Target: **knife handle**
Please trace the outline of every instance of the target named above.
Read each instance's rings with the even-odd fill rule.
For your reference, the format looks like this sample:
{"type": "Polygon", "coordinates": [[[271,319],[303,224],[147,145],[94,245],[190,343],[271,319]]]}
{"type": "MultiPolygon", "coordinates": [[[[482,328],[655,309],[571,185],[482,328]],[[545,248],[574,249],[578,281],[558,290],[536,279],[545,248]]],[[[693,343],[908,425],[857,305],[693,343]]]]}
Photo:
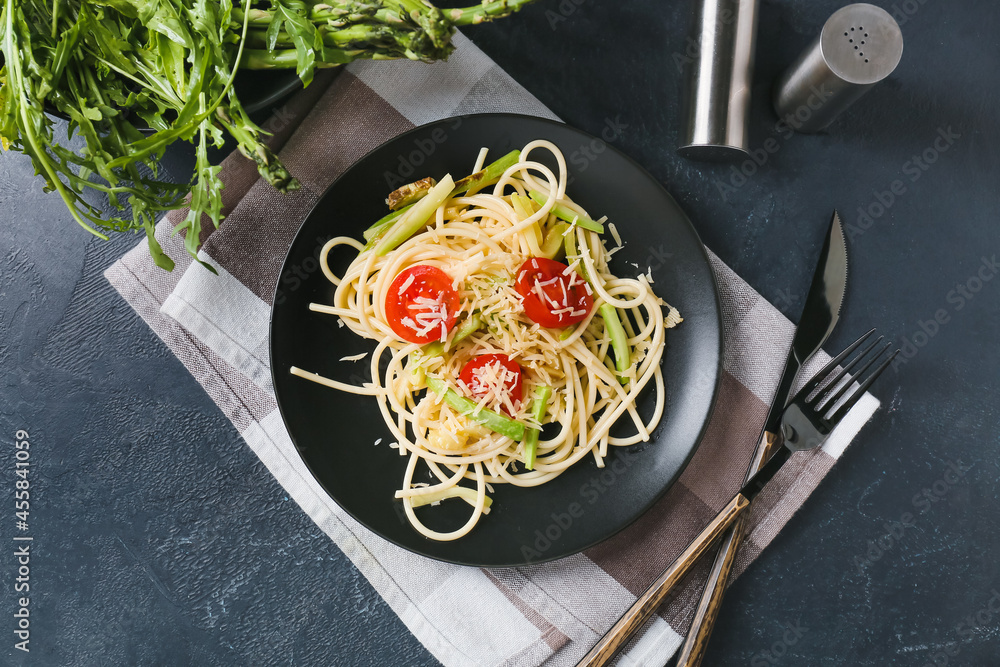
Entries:
{"type": "Polygon", "coordinates": [[[698,667],[703,660],[723,599],[728,578],[735,561],[735,556],[742,541],[745,521],[745,517],[736,523],[731,531],[726,535],[709,575],[708,582],[701,598],[691,627],[683,645],[676,664],[677,667],[698,667]]]}
{"type": "Polygon", "coordinates": [[[742,514],[750,504],[748,498],[738,494],[684,550],[675,560],[649,587],[576,666],[598,667],[606,664],[629,639],[654,613],[673,588],[708,549],[742,514]]]}
{"type": "MultiPolygon", "coordinates": [[[[725,536],[710,573],[690,628],[676,663],[676,667],[698,667],[702,661],[721,606],[730,573],[735,562],[735,558],[743,538],[746,521],[744,517],[735,523],[731,531],[725,536]]],[[[754,458],[748,470],[747,480],[757,472],[769,458],[775,447],[780,445],[780,437],[775,434],[765,431],[757,447],[754,458]]]]}

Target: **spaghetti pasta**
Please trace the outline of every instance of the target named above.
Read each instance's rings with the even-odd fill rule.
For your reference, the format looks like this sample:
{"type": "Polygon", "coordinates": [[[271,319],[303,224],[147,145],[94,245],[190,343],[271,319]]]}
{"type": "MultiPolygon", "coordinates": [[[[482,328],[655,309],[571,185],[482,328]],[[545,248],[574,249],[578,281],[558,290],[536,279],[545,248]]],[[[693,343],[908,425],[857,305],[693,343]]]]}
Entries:
{"type": "MultiPolygon", "coordinates": [[[[291,373],[339,390],[374,396],[401,455],[409,457],[398,497],[413,528],[432,540],[453,540],[468,534],[490,507],[489,487],[500,482],[528,488],[546,483],[588,455],[602,468],[610,446],[625,446],[648,440],[664,411],[664,381],[660,366],[666,330],[681,321],[680,315],[653,292],[650,277],[622,278],[609,271],[610,255],[597,230],[604,226],[566,196],[567,172],[564,156],[554,144],[542,140],[530,142],[500,177],[444,198],[426,222],[412,219],[413,210],[394,219],[391,228],[416,223],[415,233],[392,248],[387,240],[393,232],[376,235],[366,244],[344,236],[328,241],[319,259],[324,274],[337,287],[333,304],[310,304],[314,312],[339,317],[355,334],[378,342],[370,360],[373,381],[360,387],[338,382],[292,367],[291,373]],[[431,530],[417,516],[413,508],[449,498],[461,499],[473,508],[466,524],[450,532],[431,530]],[[342,276],[334,275],[327,262],[331,249],[346,245],[359,251],[342,276]],[[649,386],[655,394],[653,413],[645,420],[637,410],[636,399],[649,386]],[[530,156],[538,150],[554,154],[558,174],[530,156]],[[611,436],[612,427],[625,419],[632,424],[632,435],[611,436]],[[433,485],[414,482],[418,464],[429,468],[433,485]],[[553,260],[565,251],[565,264],[553,260]]],[[[486,154],[481,151],[476,166],[481,168],[486,154]]],[[[610,228],[620,248],[618,231],[610,228]]]]}

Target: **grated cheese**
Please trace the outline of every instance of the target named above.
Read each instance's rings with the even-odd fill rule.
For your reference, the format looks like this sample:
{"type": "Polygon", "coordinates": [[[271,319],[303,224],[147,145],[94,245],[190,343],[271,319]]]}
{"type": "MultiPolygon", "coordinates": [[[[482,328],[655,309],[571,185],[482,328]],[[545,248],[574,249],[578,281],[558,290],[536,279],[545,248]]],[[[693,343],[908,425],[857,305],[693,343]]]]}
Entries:
{"type": "Polygon", "coordinates": [[[398,291],[398,295],[402,296],[406,291],[415,281],[415,277],[412,273],[407,276],[405,281],[401,285],[398,291]]]}

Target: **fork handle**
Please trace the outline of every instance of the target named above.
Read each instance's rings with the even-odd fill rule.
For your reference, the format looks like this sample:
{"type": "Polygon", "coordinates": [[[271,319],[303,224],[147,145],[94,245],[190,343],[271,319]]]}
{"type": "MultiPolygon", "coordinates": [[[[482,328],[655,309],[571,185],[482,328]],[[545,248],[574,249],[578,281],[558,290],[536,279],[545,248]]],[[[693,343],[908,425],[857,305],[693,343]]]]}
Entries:
{"type": "Polygon", "coordinates": [[[739,493],[684,550],[675,560],[649,587],[579,663],[576,667],[598,667],[607,663],[628,640],[654,613],[673,588],[708,549],[742,514],[749,505],[749,500],[739,493]]]}
{"type": "MultiPolygon", "coordinates": [[[[730,573],[735,562],[735,558],[744,535],[746,519],[744,517],[737,521],[723,539],[709,576],[690,628],[676,663],[677,667],[698,667],[703,660],[721,605],[730,573]]],[[[780,436],[765,430],[759,443],[747,474],[747,480],[762,467],[777,446],[781,444],[780,436]]]]}

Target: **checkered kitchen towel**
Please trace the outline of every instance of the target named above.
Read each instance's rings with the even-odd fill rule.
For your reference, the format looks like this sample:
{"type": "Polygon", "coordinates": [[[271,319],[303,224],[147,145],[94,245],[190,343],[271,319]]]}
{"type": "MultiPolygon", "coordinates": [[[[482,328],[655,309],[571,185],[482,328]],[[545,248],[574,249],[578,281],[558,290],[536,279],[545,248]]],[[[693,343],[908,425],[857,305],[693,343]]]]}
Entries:
{"type": "MultiPolygon", "coordinates": [[[[555,117],[460,34],[455,37],[457,49],[448,62],[433,64],[402,62],[354,63],[334,77],[319,78],[270,120],[274,147],[304,187],[292,195],[281,195],[258,178],[252,164],[235,154],[224,162],[227,221],[206,239],[200,256],[218,269],[218,276],[187,260],[179,238],[170,236],[170,227],[186,213],[174,212],[158,225],[158,239],[179,264],[172,274],[155,268],[143,243],[106,270],[107,279],[174,352],[208,392],[290,496],[337,543],[427,649],[446,665],[571,665],[583,655],[739,487],[790,344],[793,325],[713,255],[712,259],[722,296],[726,354],[719,403],[703,443],[677,485],[637,523],[607,542],[561,561],[512,569],[488,570],[446,564],[409,553],[372,534],[340,510],[312,478],[292,446],[277,410],[268,370],[268,326],[270,303],[281,264],[298,226],[325,188],[357,159],[385,141],[417,125],[453,115],[480,112],[516,112],[555,117]]],[[[753,505],[749,535],[735,568],[738,575],[763,550],[825,476],[879,403],[867,395],[821,450],[796,455],[753,505]]],[[[693,580],[647,624],[619,662],[624,665],[662,664],[678,647],[701,589],[693,580]]]]}

